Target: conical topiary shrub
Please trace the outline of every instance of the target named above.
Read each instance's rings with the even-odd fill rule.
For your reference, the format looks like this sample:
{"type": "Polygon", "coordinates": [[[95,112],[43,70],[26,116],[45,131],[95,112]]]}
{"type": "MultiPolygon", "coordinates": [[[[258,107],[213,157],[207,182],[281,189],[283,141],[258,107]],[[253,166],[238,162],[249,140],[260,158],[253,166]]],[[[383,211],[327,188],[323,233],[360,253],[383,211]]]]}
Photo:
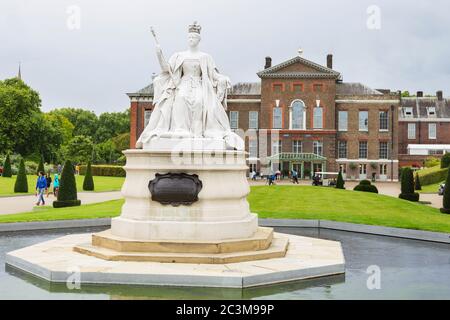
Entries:
{"type": "Polygon", "coordinates": [[[11,165],[10,156],[8,153],[7,155],[3,165],[3,171],[2,176],[5,177],[12,177],[12,172],[11,165]]]}
{"type": "Polygon", "coordinates": [[[87,166],[85,175],[83,183],[83,190],[88,191],[94,191],[94,183],[93,179],[91,166],[91,162],[89,161],[87,166]]]}
{"type": "Polygon", "coordinates": [[[450,169],[449,167],[445,184],[443,199],[443,208],[442,208],[439,210],[443,213],[450,214],[450,169]]]}
{"type": "Polygon", "coordinates": [[[342,174],[342,173],[340,170],[337,178],[336,187],[336,188],[341,189],[345,189],[344,183],[345,184],[342,174]]]}
{"type": "Polygon", "coordinates": [[[66,207],[77,206],[81,205],[81,201],[77,199],[77,195],[76,182],[73,169],[72,163],[68,160],[64,163],[64,166],[60,180],[60,185],[57,200],[53,202],[53,207],[56,208],[66,207]]]}
{"type": "Polygon", "coordinates": [[[44,163],[42,155],[37,169],[36,175],[37,174],[38,176],[40,172],[46,173],[45,172],[45,170],[44,163]]]}
{"type": "Polygon", "coordinates": [[[415,179],[415,190],[422,190],[422,189],[419,176],[420,175],[416,174],[415,179]]]}
{"type": "Polygon", "coordinates": [[[419,201],[419,193],[414,192],[414,180],[413,171],[408,167],[407,167],[402,170],[401,189],[401,193],[399,196],[399,198],[406,200],[415,202],[419,201]]]}
{"type": "Polygon", "coordinates": [[[18,172],[17,178],[15,182],[14,188],[14,192],[17,193],[27,193],[28,191],[28,185],[26,172],[24,160],[22,159],[21,159],[18,172]]]}

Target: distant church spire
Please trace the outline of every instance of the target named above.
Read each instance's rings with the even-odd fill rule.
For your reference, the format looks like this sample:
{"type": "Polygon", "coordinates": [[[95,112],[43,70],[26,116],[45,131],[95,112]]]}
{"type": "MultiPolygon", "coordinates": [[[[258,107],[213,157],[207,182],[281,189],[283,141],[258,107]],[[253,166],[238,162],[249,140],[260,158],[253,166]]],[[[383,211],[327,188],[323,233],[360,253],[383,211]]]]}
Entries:
{"type": "Polygon", "coordinates": [[[19,62],[18,76],[16,77],[21,80],[22,80],[21,73],[21,63],[19,62]]]}

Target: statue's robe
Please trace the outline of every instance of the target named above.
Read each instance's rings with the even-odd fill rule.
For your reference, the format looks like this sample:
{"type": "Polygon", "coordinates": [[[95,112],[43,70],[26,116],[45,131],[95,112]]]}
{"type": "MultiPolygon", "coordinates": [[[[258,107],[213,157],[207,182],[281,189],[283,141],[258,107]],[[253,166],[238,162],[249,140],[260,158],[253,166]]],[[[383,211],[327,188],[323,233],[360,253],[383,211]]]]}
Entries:
{"type": "MultiPolygon", "coordinates": [[[[227,147],[239,150],[244,150],[244,142],[238,135],[231,131],[229,121],[226,113],[227,103],[227,90],[231,85],[229,79],[219,73],[211,56],[205,53],[200,53],[199,58],[202,77],[203,115],[202,127],[203,137],[208,138],[219,138],[225,140],[227,147]]],[[[181,81],[182,73],[182,67],[184,60],[188,57],[186,52],[180,52],[173,55],[168,62],[172,75],[165,71],[153,79],[154,92],[154,108],[148,124],[141,135],[136,144],[136,148],[142,148],[144,143],[154,138],[171,132],[172,108],[174,103],[176,92],[176,88],[181,81]]]]}

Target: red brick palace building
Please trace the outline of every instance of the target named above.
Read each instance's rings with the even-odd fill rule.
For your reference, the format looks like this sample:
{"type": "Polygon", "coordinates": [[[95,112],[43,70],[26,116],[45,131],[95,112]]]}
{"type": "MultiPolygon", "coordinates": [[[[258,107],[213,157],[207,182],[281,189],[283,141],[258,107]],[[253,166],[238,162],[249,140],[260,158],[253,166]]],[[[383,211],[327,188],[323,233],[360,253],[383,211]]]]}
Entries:
{"type": "MultiPolygon", "coordinates": [[[[399,144],[399,138],[404,135],[403,120],[399,120],[399,113],[403,115],[402,99],[399,92],[392,92],[388,90],[374,90],[362,84],[344,82],[341,73],[333,69],[333,56],[328,54],[326,67],[298,56],[273,66],[270,57],[266,58],[264,69],[257,73],[260,80],[254,83],[236,83],[228,93],[228,112],[231,128],[246,138],[246,148],[249,153],[248,161],[250,169],[264,174],[278,169],[285,173],[295,168],[303,178],[311,176],[312,172],[321,171],[336,172],[341,169],[347,179],[362,179],[374,177],[378,180],[398,180],[399,152],[406,153],[403,139],[399,144]]],[[[137,92],[128,94],[131,101],[131,147],[134,148],[136,141],[149,119],[153,108],[153,88],[151,84],[137,92]]]]}

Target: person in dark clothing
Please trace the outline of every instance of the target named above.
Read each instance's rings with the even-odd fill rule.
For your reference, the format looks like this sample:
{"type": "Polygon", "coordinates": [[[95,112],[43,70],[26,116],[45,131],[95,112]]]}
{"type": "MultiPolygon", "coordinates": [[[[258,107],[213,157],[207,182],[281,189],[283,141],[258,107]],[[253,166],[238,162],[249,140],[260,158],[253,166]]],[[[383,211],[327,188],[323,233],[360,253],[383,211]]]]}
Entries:
{"type": "Polygon", "coordinates": [[[46,178],[47,185],[46,189],[47,197],[49,197],[50,189],[51,189],[52,179],[50,173],[47,173],[46,178]]]}

